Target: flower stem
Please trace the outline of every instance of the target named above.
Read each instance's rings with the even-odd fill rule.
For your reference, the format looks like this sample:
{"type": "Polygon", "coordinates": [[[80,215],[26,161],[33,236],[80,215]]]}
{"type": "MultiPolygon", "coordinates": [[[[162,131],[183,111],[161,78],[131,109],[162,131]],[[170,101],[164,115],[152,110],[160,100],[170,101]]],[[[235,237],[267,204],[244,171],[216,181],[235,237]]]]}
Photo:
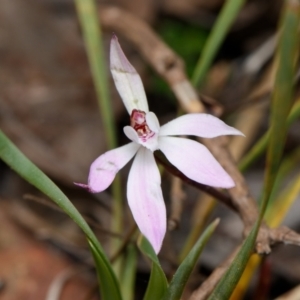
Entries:
{"type": "MultiPolygon", "coordinates": [[[[104,55],[101,29],[97,13],[97,8],[94,0],[75,0],[76,7],[86,48],[89,63],[93,79],[101,115],[104,127],[108,148],[112,149],[117,146],[116,133],[116,129],[114,121],[113,111],[111,105],[110,97],[108,88],[109,86],[106,72],[107,68],[104,55]]],[[[113,196],[114,201],[113,204],[113,218],[111,228],[115,233],[122,233],[122,195],[120,178],[117,176],[112,186],[113,196]]],[[[118,246],[121,241],[112,241],[112,253],[118,246]]],[[[117,276],[120,274],[121,270],[115,269],[117,276]]]]}

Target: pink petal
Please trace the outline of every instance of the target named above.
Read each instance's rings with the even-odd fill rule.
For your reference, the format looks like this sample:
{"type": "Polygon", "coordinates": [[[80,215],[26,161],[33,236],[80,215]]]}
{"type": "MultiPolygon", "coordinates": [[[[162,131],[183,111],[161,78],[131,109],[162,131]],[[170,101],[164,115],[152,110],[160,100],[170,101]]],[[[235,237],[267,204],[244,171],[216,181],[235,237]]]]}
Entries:
{"type": "Polygon", "coordinates": [[[119,44],[116,36],[114,35],[111,40],[110,57],[110,67],[113,78],[117,89],[129,114],[131,114],[133,109],[141,110],[148,113],[148,104],[143,85],[140,77],[133,66],[130,63],[123,52],[119,44]]]}
{"type": "Polygon", "coordinates": [[[193,114],[187,114],[179,117],[169,122],[161,127],[159,135],[161,136],[172,135],[192,135],[205,138],[212,138],[223,135],[244,135],[240,131],[226,124],[221,120],[209,114],[204,114],[197,113],[193,114]]]}
{"type": "Polygon", "coordinates": [[[236,185],[232,179],[213,156],[206,147],[199,143],[189,139],[173,137],[159,137],[159,148],[165,155],[170,162],[189,178],[200,183],[214,187],[225,188],[231,188],[236,185]]]}
{"type": "MultiPolygon", "coordinates": [[[[131,158],[135,155],[140,146],[140,145],[133,142],[123,146],[107,152],[97,158],[91,165],[90,170],[87,187],[90,192],[96,193],[100,192],[104,190],[111,184],[115,177],[118,171],[128,163],[131,158]]],[[[83,187],[85,185],[79,185],[83,187]]]]}
{"type": "Polygon", "coordinates": [[[161,181],[160,174],[153,156],[152,152],[142,147],[141,146],[135,158],[130,171],[127,186],[127,196],[129,205],[134,218],[141,232],[149,241],[157,254],[160,250],[166,230],[166,211],[161,188],[161,181]]]}

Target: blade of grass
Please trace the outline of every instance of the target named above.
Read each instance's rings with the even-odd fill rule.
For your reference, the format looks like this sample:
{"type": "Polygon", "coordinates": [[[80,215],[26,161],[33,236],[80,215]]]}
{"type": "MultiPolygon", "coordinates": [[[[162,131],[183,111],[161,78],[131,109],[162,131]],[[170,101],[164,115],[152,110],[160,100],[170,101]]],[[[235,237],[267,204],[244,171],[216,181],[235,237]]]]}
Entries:
{"type": "Polygon", "coordinates": [[[152,264],[151,272],[150,277],[145,295],[144,296],[143,300],[146,300],[161,299],[167,290],[168,286],[168,283],[165,275],[161,267],[158,259],[151,245],[145,237],[141,237],[140,239],[139,237],[138,244],[139,248],[145,256],[146,256],[151,260],[152,264]]]}
{"type": "Polygon", "coordinates": [[[192,227],[181,251],[178,259],[181,264],[185,258],[194,246],[196,242],[199,238],[204,229],[204,227],[216,205],[217,202],[216,202],[215,198],[205,194],[200,194],[199,197],[195,212],[194,213],[194,217],[196,214],[197,218],[197,219],[195,223],[193,223],[192,227]],[[201,204],[200,209],[199,208],[199,204],[200,206],[201,204]]]}
{"type": "Polygon", "coordinates": [[[198,86],[202,84],[205,78],[206,74],[212,63],[226,35],[234,21],[238,13],[245,2],[245,0],[227,0],[224,5],[210,34],[204,46],[203,50],[199,59],[197,63],[191,80],[194,86],[198,86]]]}
{"type": "Polygon", "coordinates": [[[285,142],[287,130],[287,117],[291,108],[293,99],[293,79],[295,75],[295,64],[298,53],[299,37],[298,30],[300,22],[300,3],[293,0],[287,0],[285,7],[280,32],[281,36],[277,51],[278,65],[278,69],[276,73],[275,85],[272,97],[271,118],[271,127],[270,136],[267,154],[267,165],[266,169],[262,202],[259,218],[255,224],[251,232],[244,242],[241,249],[232,263],[214,290],[209,299],[229,299],[245,268],[254,246],[259,228],[269,200],[279,167],[282,154],[285,142]]]}
{"type": "Polygon", "coordinates": [[[280,194],[278,198],[274,201],[274,205],[270,211],[266,216],[266,220],[269,226],[273,228],[279,225],[287,214],[290,208],[293,204],[300,192],[300,176],[298,176],[288,187],[284,192],[280,194]]]}
{"type": "MultiPolygon", "coordinates": [[[[97,8],[94,0],[75,0],[75,2],[82,30],[82,34],[85,42],[88,59],[96,91],[100,112],[104,125],[108,147],[113,150],[117,145],[116,136],[116,130],[114,120],[113,112],[108,89],[109,85],[107,77],[107,68],[103,49],[100,23],[98,19],[97,8]]],[[[123,228],[123,213],[121,181],[119,175],[117,175],[112,185],[112,191],[114,200],[112,209],[113,213],[113,218],[111,228],[112,232],[121,233],[123,228]]],[[[114,264],[114,268],[118,277],[121,277],[121,268],[122,260],[118,259],[114,264]]],[[[121,241],[117,240],[112,240],[112,251],[115,251],[120,245],[121,241]]]]}
{"type": "Polygon", "coordinates": [[[113,113],[108,87],[109,87],[107,75],[107,67],[103,49],[101,27],[98,18],[96,5],[94,0],[75,0],[76,7],[82,30],[82,34],[84,39],[85,44],[90,67],[93,79],[101,114],[105,129],[107,142],[109,148],[114,148],[117,146],[116,137],[116,132],[113,113]]]}
{"type": "Polygon", "coordinates": [[[277,175],[275,183],[271,194],[266,212],[267,215],[269,210],[270,211],[278,193],[280,187],[287,175],[299,164],[300,160],[300,147],[298,147],[288,155],[283,160],[277,175]]]}
{"type": "Polygon", "coordinates": [[[113,299],[122,300],[121,296],[116,278],[108,260],[103,250],[96,237],[86,222],[78,211],[70,201],[58,187],[39,169],[27,158],[23,155],[11,141],[10,141],[0,129],[0,158],[18,174],[28,182],[34,186],[52,200],[65,212],[66,212],[83,231],[88,239],[95,261],[97,271],[100,282],[102,299],[107,300],[113,299]]]}
{"type": "MultiPolygon", "coordinates": [[[[272,228],[274,228],[280,225],[284,219],[297,198],[300,192],[300,176],[298,176],[279,196],[275,201],[274,199],[274,204],[269,211],[267,211],[265,218],[266,223],[272,228]]],[[[243,299],[244,296],[252,278],[255,271],[262,261],[262,257],[256,254],[253,254],[250,259],[244,272],[230,299],[230,300],[234,300],[243,299]]]]}
{"type": "Polygon", "coordinates": [[[123,284],[122,294],[123,298],[127,300],[133,300],[134,298],[134,290],[136,273],[137,261],[137,250],[135,246],[131,244],[130,243],[127,247],[126,252],[126,258],[124,264],[125,264],[124,269],[122,276],[122,286],[123,284]]]}
{"type": "Polygon", "coordinates": [[[182,294],[189,277],[192,272],[203,249],[211,235],[212,235],[220,220],[216,219],[213,223],[209,225],[202,235],[200,237],[192,249],[178,268],[171,281],[168,289],[162,299],[165,300],[177,300],[181,299],[182,294]]]}
{"type": "MultiPolygon", "coordinates": [[[[242,172],[249,168],[253,163],[255,161],[261,156],[267,147],[270,135],[270,128],[255,144],[248,152],[243,158],[239,164],[239,168],[242,172]]],[[[297,99],[288,117],[287,122],[287,126],[290,127],[300,116],[300,99],[297,99]]]]}
{"type": "Polygon", "coordinates": [[[282,23],[281,35],[277,53],[278,61],[278,69],[276,73],[275,85],[272,97],[270,131],[270,135],[267,156],[267,167],[265,175],[263,201],[261,212],[261,218],[264,212],[274,184],[279,169],[286,138],[288,127],[287,119],[293,104],[293,84],[296,71],[296,61],[298,56],[299,44],[299,32],[298,32],[300,21],[300,2],[292,0],[288,0],[286,3],[285,11],[282,23]]]}

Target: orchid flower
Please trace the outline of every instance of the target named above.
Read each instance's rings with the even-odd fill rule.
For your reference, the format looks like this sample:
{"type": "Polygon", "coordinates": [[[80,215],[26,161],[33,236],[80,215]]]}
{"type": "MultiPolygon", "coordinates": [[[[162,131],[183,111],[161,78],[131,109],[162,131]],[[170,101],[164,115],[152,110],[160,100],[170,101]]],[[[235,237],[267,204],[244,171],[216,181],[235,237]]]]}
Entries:
{"type": "Polygon", "coordinates": [[[107,189],[114,179],[118,171],[122,168],[135,156],[129,175],[127,185],[127,195],[128,203],[135,221],[143,235],[149,240],[157,254],[160,250],[166,231],[166,210],[161,187],[161,177],[152,152],[159,150],[163,152],[167,159],[187,177],[202,184],[220,188],[232,188],[236,184],[221,166],[205,146],[197,142],[186,138],[174,137],[180,135],[191,135],[206,138],[212,138],[223,135],[243,135],[240,131],[227,125],[219,119],[211,115],[198,113],[183,115],[161,126],[155,114],[149,111],[148,104],[141,78],[127,59],[120,46],[117,37],[112,36],[110,52],[110,68],[117,89],[130,116],[130,126],[124,126],[124,133],[132,141],[128,144],[109,151],[98,157],[91,165],[87,184],[77,184],[93,193],[97,193],[107,189]]]}

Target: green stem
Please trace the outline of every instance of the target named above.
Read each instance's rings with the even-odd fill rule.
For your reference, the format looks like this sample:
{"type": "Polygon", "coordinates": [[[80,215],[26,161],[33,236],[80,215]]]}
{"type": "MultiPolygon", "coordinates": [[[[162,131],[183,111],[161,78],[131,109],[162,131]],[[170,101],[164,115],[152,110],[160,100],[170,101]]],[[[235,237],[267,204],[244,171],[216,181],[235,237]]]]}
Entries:
{"type": "Polygon", "coordinates": [[[203,50],[199,59],[196,65],[192,78],[192,82],[194,86],[198,86],[202,84],[205,78],[206,74],[212,63],[226,35],[234,21],[245,1],[246,0],[227,0],[223,7],[209,36],[204,46],[203,50]]]}
{"type": "MultiPolygon", "coordinates": [[[[77,10],[82,30],[82,34],[85,42],[87,54],[97,96],[101,116],[104,126],[108,148],[112,149],[117,146],[116,133],[116,129],[114,121],[113,109],[112,109],[108,87],[109,85],[106,72],[107,68],[103,49],[101,27],[98,19],[97,8],[94,0],[75,0],[77,10]]],[[[118,233],[122,232],[123,213],[121,183],[120,179],[117,175],[112,186],[113,200],[113,218],[111,227],[114,232],[118,233]]],[[[112,252],[119,247],[120,241],[114,240],[112,243],[112,252]]],[[[118,267],[114,266],[117,276],[121,274],[120,265],[118,263],[118,267]]]]}
{"type": "MultiPolygon", "coordinates": [[[[250,167],[255,160],[256,160],[263,154],[267,147],[269,139],[270,133],[270,128],[256,143],[248,152],[243,158],[239,164],[239,170],[244,171],[250,167]]],[[[293,106],[291,112],[288,117],[287,122],[287,126],[290,127],[300,116],[300,99],[296,101],[296,102],[293,106]]]]}

